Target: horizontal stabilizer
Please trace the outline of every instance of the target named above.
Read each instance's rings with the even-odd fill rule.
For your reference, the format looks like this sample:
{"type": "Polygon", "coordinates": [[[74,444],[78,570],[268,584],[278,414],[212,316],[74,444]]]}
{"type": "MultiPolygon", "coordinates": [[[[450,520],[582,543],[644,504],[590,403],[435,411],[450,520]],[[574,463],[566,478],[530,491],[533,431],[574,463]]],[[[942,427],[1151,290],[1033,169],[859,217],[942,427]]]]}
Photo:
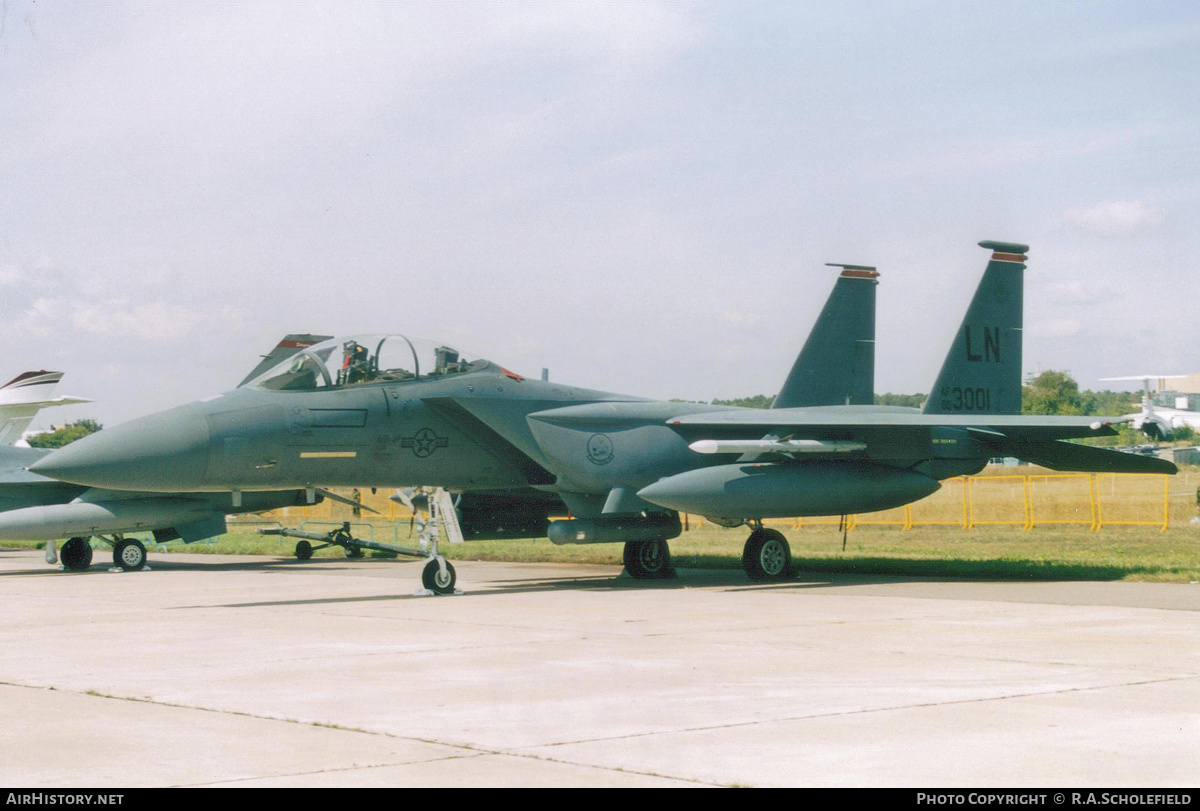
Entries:
{"type": "Polygon", "coordinates": [[[1165,474],[1175,474],[1178,469],[1172,462],[1153,456],[1129,453],[1098,447],[1059,441],[1045,442],[1013,443],[1002,448],[1004,453],[1053,470],[1087,472],[1165,474]]]}

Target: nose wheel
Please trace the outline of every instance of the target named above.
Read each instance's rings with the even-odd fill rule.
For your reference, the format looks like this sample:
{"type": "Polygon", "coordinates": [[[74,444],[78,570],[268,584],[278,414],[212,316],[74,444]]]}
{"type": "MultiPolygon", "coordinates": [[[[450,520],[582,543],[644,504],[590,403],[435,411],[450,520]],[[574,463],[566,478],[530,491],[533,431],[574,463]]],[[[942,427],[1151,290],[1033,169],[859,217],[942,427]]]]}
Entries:
{"type": "Polygon", "coordinates": [[[770,582],[782,580],[789,576],[791,564],[790,547],[783,534],[775,530],[760,527],[752,532],[744,547],[743,558],[743,567],[750,578],[757,582],[770,582]]]}
{"type": "Polygon", "coordinates": [[[437,594],[453,594],[456,576],[453,566],[440,556],[429,561],[425,566],[422,573],[422,583],[425,588],[437,594]]]}
{"type": "Polygon", "coordinates": [[[674,571],[671,566],[669,544],[664,540],[625,543],[623,558],[625,567],[632,578],[639,579],[661,579],[671,577],[674,571]]]}

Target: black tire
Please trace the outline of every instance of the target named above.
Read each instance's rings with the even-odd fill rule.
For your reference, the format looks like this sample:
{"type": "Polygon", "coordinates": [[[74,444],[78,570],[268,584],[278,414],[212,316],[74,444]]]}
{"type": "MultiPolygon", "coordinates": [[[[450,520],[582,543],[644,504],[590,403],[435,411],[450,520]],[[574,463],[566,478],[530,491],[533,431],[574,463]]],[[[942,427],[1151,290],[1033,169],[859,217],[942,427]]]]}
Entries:
{"type": "Polygon", "coordinates": [[[446,574],[442,574],[438,560],[430,560],[423,569],[422,576],[422,583],[425,588],[437,594],[453,594],[456,580],[456,574],[452,565],[447,560],[445,564],[446,574]]]}
{"type": "Polygon", "coordinates": [[[745,544],[743,555],[743,567],[750,578],[757,582],[771,582],[785,579],[791,574],[791,564],[790,547],[782,533],[772,529],[758,529],[753,532],[745,544]]]}
{"type": "Polygon", "coordinates": [[[126,571],[136,571],[144,568],[147,557],[146,550],[143,544],[135,539],[123,539],[116,544],[113,549],[113,559],[116,566],[126,571]]]}
{"type": "Polygon", "coordinates": [[[296,558],[299,560],[308,560],[312,557],[313,551],[311,543],[302,539],[296,545],[294,553],[296,558]]]}
{"type": "Polygon", "coordinates": [[[626,570],[634,579],[660,579],[670,577],[673,573],[671,566],[669,544],[664,540],[625,543],[623,557],[626,570]]]}
{"type": "Polygon", "coordinates": [[[354,545],[346,545],[344,548],[347,559],[358,559],[363,558],[365,554],[361,546],[354,545]]]}
{"type": "Polygon", "coordinates": [[[60,560],[65,570],[75,572],[84,571],[90,567],[93,556],[93,551],[88,539],[81,537],[72,537],[64,543],[60,552],[60,560]]]}

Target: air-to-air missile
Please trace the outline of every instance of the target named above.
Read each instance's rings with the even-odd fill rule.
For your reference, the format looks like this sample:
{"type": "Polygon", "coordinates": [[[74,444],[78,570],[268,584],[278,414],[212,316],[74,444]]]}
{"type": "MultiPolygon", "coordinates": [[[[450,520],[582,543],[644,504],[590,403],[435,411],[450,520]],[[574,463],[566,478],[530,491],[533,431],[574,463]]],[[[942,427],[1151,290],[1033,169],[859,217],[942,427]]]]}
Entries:
{"type": "Polygon", "coordinates": [[[634,577],[655,578],[671,572],[668,540],[679,535],[679,511],[701,514],[727,526],[750,525],[743,561],[749,575],[763,581],[787,576],[791,553],[782,534],[762,526],[762,518],[862,513],[903,505],[935,492],[946,478],[980,471],[991,457],[1014,456],[1058,470],[1175,472],[1170,462],[1062,441],[1116,433],[1109,424],[1090,417],[1020,416],[1022,295],[1026,245],[983,241],[992,257],[923,409],[873,406],[875,270],[845,265],[807,341],[770,410],[656,401],[528,379],[485,360],[468,360],[452,349],[393,335],[340,338],[308,347],[231,392],[126,423],[80,440],[30,466],[38,474],[93,487],[144,491],[241,493],[321,486],[438,486],[462,493],[464,534],[473,522],[502,523],[529,511],[543,523],[557,505],[572,516],[549,525],[549,537],[557,543],[624,542],[626,567],[634,577]],[[472,498],[506,497],[506,511],[472,510],[472,498]]]}

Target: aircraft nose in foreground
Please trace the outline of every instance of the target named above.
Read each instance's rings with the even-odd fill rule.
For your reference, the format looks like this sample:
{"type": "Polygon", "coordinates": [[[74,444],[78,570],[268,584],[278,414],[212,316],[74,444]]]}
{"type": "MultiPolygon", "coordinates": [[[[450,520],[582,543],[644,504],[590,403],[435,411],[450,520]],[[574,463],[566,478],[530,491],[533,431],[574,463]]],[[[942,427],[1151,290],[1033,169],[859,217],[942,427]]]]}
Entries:
{"type": "Polygon", "coordinates": [[[67,482],[99,488],[151,491],[175,491],[199,484],[205,474],[209,445],[208,424],[203,414],[194,406],[185,406],[138,419],[92,434],[53,452],[30,466],[30,472],[67,482]]]}

